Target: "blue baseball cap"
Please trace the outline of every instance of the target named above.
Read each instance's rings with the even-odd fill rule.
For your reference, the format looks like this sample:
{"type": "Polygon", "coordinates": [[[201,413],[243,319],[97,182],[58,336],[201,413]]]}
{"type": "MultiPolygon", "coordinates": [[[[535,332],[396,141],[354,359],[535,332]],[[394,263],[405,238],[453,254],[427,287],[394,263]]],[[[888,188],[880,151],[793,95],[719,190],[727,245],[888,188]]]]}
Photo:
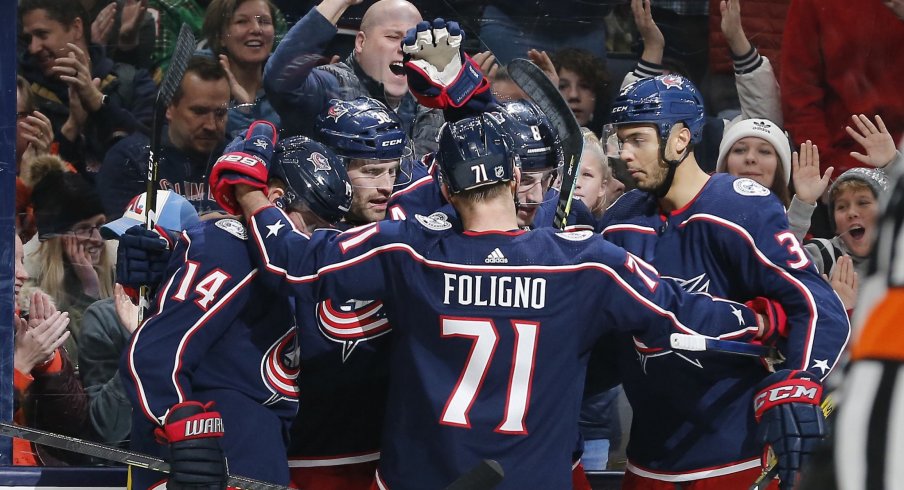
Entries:
{"type": "MultiPolygon", "coordinates": [[[[182,196],[172,191],[158,190],[156,206],[157,210],[157,220],[156,225],[166,230],[179,232],[201,221],[194,207],[182,196]]],[[[100,230],[103,239],[117,239],[128,229],[136,225],[144,225],[146,221],[145,209],[146,193],[143,193],[132,199],[122,217],[102,226],[100,230]]]]}

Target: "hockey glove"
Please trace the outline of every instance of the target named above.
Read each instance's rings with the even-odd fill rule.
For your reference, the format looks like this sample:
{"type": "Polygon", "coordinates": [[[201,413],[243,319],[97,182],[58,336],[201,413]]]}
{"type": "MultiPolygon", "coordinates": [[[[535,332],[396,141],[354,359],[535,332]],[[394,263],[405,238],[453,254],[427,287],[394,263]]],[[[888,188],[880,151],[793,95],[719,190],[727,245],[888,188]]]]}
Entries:
{"type": "Polygon", "coordinates": [[[408,30],[402,44],[404,66],[410,90],[421,104],[427,107],[443,109],[452,108],[461,108],[467,104],[472,110],[482,112],[492,101],[489,82],[476,64],[460,47],[464,36],[457,22],[451,21],[447,23],[442,18],[436,18],[432,24],[422,20],[415,28],[408,30]]]}
{"type": "Polygon", "coordinates": [[[768,463],[768,446],[772,449],[776,459],[781,490],[793,488],[798,471],[826,433],[826,425],[820,405],[822,394],[822,386],[816,376],[806,371],[783,370],[771,374],[758,385],[758,392],[754,400],[755,417],[759,425],[757,436],[759,442],[764,445],[764,468],[768,463]]]}
{"type": "Polygon", "coordinates": [[[131,297],[133,291],[144,284],[154,289],[161,282],[177,237],[169,234],[169,232],[159,227],[154,231],[148,230],[142,225],[135,225],[124,232],[119,238],[119,244],[117,249],[116,272],[117,282],[123,285],[131,297]]]}
{"type": "Polygon", "coordinates": [[[270,162],[277,139],[277,131],[274,125],[268,121],[259,120],[252,123],[243,137],[239,136],[226,147],[223,154],[214,165],[209,179],[209,183],[215,200],[223,209],[232,214],[241,214],[242,211],[235,198],[235,186],[241,184],[248,185],[256,189],[266,192],[267,188],[268,173],[270,162]]]}
{"type": "Polygon", "coordinates": [[[169,411],[162,429],[157,429],[157,437],[169,444],[170,452],[169,461],[171,468],[166,488],[173,490],[222,490],[226,488],[227,468],[225,457],[217,441],[225,433],[219,412],[211,411],[212,403],[204,405],[195,401],[187,401],[173,406],[169,411]]]}
{"type": "Polygon", "coordinates": [[[787,338],[787,317],[781,304],[775,301],[762,297],[758,297],[746,302],[745,305],[756,313],[763,315],[766,321],[762,331],[757,337],[756,343],[760,343],[769,346],[775,346],[780,339],[787,338]]]}

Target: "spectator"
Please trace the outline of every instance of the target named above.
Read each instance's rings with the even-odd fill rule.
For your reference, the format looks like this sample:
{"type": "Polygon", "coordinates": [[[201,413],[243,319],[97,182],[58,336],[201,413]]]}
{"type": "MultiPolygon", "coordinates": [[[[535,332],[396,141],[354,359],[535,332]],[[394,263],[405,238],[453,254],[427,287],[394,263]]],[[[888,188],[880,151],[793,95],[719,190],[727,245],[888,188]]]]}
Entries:
{"type": "Polygon", "coordinates": [[[263,71],[264,65],[272,50],[275,36],[274,20],[276,16],[276,7],[268,0],[213,0],[208,7],[202,28],[209,47],[225,70],[230,87],[233,107],[230,111],[225,131],[231,136],[236,136],[246,129],[255,120],[265,119],[279,126],[279,117],[266,97],[263,88],[263,71]]]}
{"type": "Polygon", "coordinates": [[[150,9],[156,12],[156,29],[157,33],[152,54],[152,60],[154,68],[153,77],[155,81],[160,82],[169,65],[182,24],[187,24],[194,36],[200,36],[201,28],[205,15],[205,7],[210,0],[149,0],[148,5],[150,9]]]}
{"type": "Polygon", "coordinates": [[[607,207],[624,193],[625,187],[623,183],[616,178],[608,164],[606,155],[598,139],[592,131],[587,128],[581,128],[584,140],[584,145],[579,168],[580,172],[576,184],[574,198],[582,200],[595,218],[599,219],[607,207]]]}
{"type": "MultiPolygon", "coordinates": [[[[779,89],[769,60],[761,56],[748,40],[741,25],[741,15],[738,0],[726,2],[722,25],[723,31],[735,56],[735,80],[741,104],[741,114],[732,120],[760,118],[778,122],[782,122],[779,89]]],[[[644,51],[634,71],[627,74],[622,83],[622,88],[639,78],[650,77],[670,72],[663,63],[665,39],[658,25],[653,19],[650,0],[631,0],[631,6],[635,22],[644,42],[644,51]]],[[[728,121],[718,117],[706,117],[702,141],[695,147],[695,153],[702,170],[713,172],[717,163],[718,148],[728,121]]],[[[608,132],[602,136],[608,139],[608,132]]]]}
{"type": "Polygon", "coordinates": [[[16,121],[16,228],[20,238],[26,243],[37,232],[31,202],[31,190],[21,178],[23,171],[27,172],[36,157],[48,154],[53,140],[53,130],[49,119],[40,112],[35,110],[33,96],[26,80],[22,76],[17,76],[16,86],[17,102],[16,121]]]}
{"type": "Polygon", "coordinates": [[[901,62],[901,48],[904,44],[904,22],[894,14],[894,4],[877,0],[861,2],[847,2],[843,0],[793,0],[789,9],[782,48],[781,70],[782,106],[786,116],[785,127],[796,141],[810,139],[819,147],[824,168],[831,164],[839,175],[850,168],[863,165],[849,153],[856,148],[853,141],[847,138],[842,127],[849,114],[876,114],[881,116],[896,142],[904,133],[904,98],[899,97],[900,81],[904,76],[904,66],[901,62]]]}
{"type": "Polygon", "coordinates": [[[570,47],[579,46],[586,49],[599,58],[604,59],[606,55],[606,25],[603,19],[611,10],[610,2],[589,2],[582,0],[562,0],[557,2],[508,0],[497,0],[486,5],[480,18],[480,38],[503,65],[531,49],[551,52],[570,47]]]}
{"type": "Polygon", "coordinates": [[[398,113],[406,132],[414,143],[416,156],[420,157],[437,148],[436,138],[443,121],[442,112],[419,105],[408,91],[407,80],[402,67],[401,42],[407,30],[422,20],[416,7],[405,0],[381,0],[368,7],[356,37],[354,50],[343,62],[315,68],[321,60],[323,46],[337,33],[336,22],[350,5],[358,4],[362,0],[324,0],[293,27],[268,61],[264,74],[264,85],[271,102],[280,115],[284,131],[290,134],[313,134],[313,123],[317,115],[325,111],[331,98],[351,100],[359,96],[367,96],[377,99],[398,113]]]}
{"type": "MultiPolygon", "coordinates": [[[[709,0],[709,68],[706,101],[711,106],[710,113],[721,114],[725,111],[740,109],[737,92],[733,79],[738,74],[733,60],[744,55],[745,51],[739,50],[731,44],[725,34],[726,21],[732,21],[731,13],[733,5],[739,5],[739,1],[709,0]]],[[[744,0],[749,7],[741,22],[741,29],[750,32],[757,45],[757,49],[763,57],[779,63],[780,51],[787,13],[791,0],[744,0]]]]}
{"type": "Polygon", "coordinates": [[[19,6],[19,16],[28,48],[22,67],[22,74],[31,84],[37,106],[52,122],[62,157],[74,164],[80,173],[87,173],[89,177],[97,171],[107,148],[121,138],[136,131],[146,131],[151,123],[156,87],[147,72],[124,63],[115,63],[105,56],[102,46],[89,44],[90,33],[87,15],[80,2],[65,0],[23,0],[19,6]]]}
{"type": "Polygon", "coordinates": [[[730,126],[723,137],[720,147],[716,168],[716,172],[726,172],[734,176],[750,178],[770,190],[780,200],[787,210],[789,228],[801,242],[810,228],[811,217],[832,176],[833,168],[829,167],[824,174],[820,176],[818,148],[808,141],[801,145],[800,151],[792,154],[787,137],[776,124],[764,119],[747,119],[730,126]],[[793,178],[795,193],[792,198],[789,186],[793,178]]]}
{"type": "Polygon", "coordinates": [[[572,48],[568,48],[558,51],[554,56],[554,61],[559,80],[558,87],[567,101],[580,125],[587,126],[596,131],[600,129],[604,121],[602,117],[594,121],[594,114],[606,114],[608,103],[607,96],[609,77],[604,61],[590,52],[582,49],[572,48]]]}
{"type": "MultiPolygon", "coordinates": [[[[679,68],[679,72],[686,74],[696,85],[703,81],[708,66],[709,36],[708,0],[651,0],[652,16],[658,20],[664,36],[664,56],[668,65],[679,68]]],[[[648,39],[644,38],[645,44],[648,39]]]]}
{"type": "MultiPolygon", "coordinates": [[[[185,75],[166,112],[168,125],[163,130],[162,152],[158,174],[159,189],[173,191],[186,197],[200,213],[220,209],[209,196],[207,180],[208,167],[220,154],[223,148],[230,90],[226,72],[221,65],[209,57],[195,55],[189,63],[185,75]]],[[[111,147],[98,176],[98,184],[106,215],[111,218],[120,216],[132,198],[146,189],[147,164],[149,156],[149,138],[142,134],[134,134],[111,147]]]]}
{"type": "MultiPolygon", "coordinates": [[[[903,412],[900,382],[896,381],[904,361],[904,337],[900,333],[901,318],[904,313],[903,265],[900,245],[904,240],[902,229],[904,214],[904,165],[890,169],[891,195],[883,205],[879,226],[881,232],[876,245],[869,277],[864,283],[863,294],[857,316],[860,321],[855,326],[859,331],[851,349],[851,364],[843,381],[844,407],[839,413],[833,432],[835,439],[833,458],[827,458],[825,464],[811,472],[816,483],[827,473],[837,480],[837,488],[848,489],[892,490],[899,487],[902,466],[896,448],[900,447],[901,433],[890,428],[901,427],[897,421],[903,412]]],[[[886,2],[897,9],[898,15],[904,19],[904,2],[886,2]]],[[[828,483],[811,488],[831,488],[828,483]]],[[[904,151],[903,141],[898,152],[904,151]]]]}
{"type": "Polygon", "coordinates": [[[852,120],[855,129],[849,126],[845,129],[855,142],[863,147],[866,153],[850,152],[858,162],[873,168],[856,168],[846,171],[835,180],[829,190],[828,196],[829,208],[834,226],[835,237],[831,239],[814,239],[805,244],[820,272],[831,277],[836,261],[843,255],[850,255],[853,262],[853,268],[862,276],[866,275],[867,258],[872,249],[880,201],[888,186],[886,171],[898,172],[897,167],[903,164],[901,153],[896,151],[894,142],[882,118],[875,115],[875,123],[863,115],[853,115],[852,120]]]}
{"type": "Polygon", "coordinates": [[[28,183],[33,189],[32,196],[39,240],[32,240],[26,250],[26,264],[33,285],[37,285],[52,298],[60,310],[67,312],[71,320],[70,329],[74,334],[64,345],[71,359],[78,359],[77,340],[83,311],[93,302],[111,296],[113,287],[113,257],[100,236],[99,229],[105,222],[100,198],[90,184],[77,173],[66,171],[63,163],[57,157],[47,156],[36,159],[28,183]]]}
{"type": "MultiPolygon", "coordinates": [[[[119,361],[129,342],[131,335],[138,326],[137,306],[133,304],[121,286],[117,283],[112,297],[97,301],[86,309],[78,339],[80,373],[89,401],[89,418],[98,441],[125,447],[131,428],[131,405],[124,390],[119,373],[119,361]]],[[[157,191],[157,225],[174,234],[200,222],[197,213],[189,202],[179,195],[168,191],[157,191]]],[[[135,225],[144,223],[146,218],[145,192],[132,200],[122,217],[104,225],[101,229],[102,236],[107,240],[117,239],[127,229],[135,225]]]]}
{"type": "Polygon", "coordinates": [[[83,4],[88,11],[91,20],[91,42],[103,46],[111,59],[118,62],[128,63],[140,68],[148,70],[153,68],[152,54],[156,36],[155,20],[152,15],[147,15],[148,0],[83,0],[83,4]]]}
{"type": "MultiPolygon", "coordinates": [[[[80,436],[86,420],[87,406],[84,393],[66,353],[61,347],[70,337],[68,313],[57,311],[50,296],[36,290],[29,296],[27,316],[15,318],[14,377],[15,407],[15,422],[41,429],[72,436],[80,436]]],[[[51,466],[82,463],[85,459],[74,453],[32,444],[20,439],[13,439],[13,464],[23,466],[47,465],[51,466]]],[[[15,262],[14,291],[17,303],[23,302],[22,289],[29,277],[24,264],[24,247],[17,234],[15,241],[15,262]]]]}

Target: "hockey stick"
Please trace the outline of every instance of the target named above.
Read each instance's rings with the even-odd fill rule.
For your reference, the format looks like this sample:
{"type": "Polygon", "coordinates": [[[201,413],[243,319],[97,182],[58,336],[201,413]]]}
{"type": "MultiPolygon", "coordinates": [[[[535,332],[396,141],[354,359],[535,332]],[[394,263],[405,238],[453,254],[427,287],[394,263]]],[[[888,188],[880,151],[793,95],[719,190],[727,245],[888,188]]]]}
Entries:
{"type": "MultiPolygon", "coordinates": [[[[750,490],[765,490],[769,485],[778,475],[777,460],[770,450],[769,465],[763,469],[761,474],[748,489],[750,490]]],[[[834,411],[835,405],[831,395],[826,395],[820,405],[822,411],[825,418],[828,418],[834,411]]]]}
{"type": "Polygon", "coordinates": [[[564,229],[571,208],[583,146],[583,137],[577,120],[559,91],[540,68],[528,60],[519,58],[511,61],[507,66],[509,76],[534,102],[546,115],[557,132],[563,151],[565,167],[553,224],[557,229],[564,229]]]}
{"type": "MultiPolygon", "coordinates": [[[[772,364],[784,361],[784,356],[775,348],[762,345],[750,344],[743,342],[719,340],[696,335],[680,334],[675,333],[670,336],[670,342],[673,349],[691,351],[707,351],[765,358],[766,363],[772,364]]],[[[769,461],[767,466],[749,488],[749,490],[765,490],[778,474],[777,461],[774,455],[770,454],[769,461]]],[[[828,418],[835,408],[831,395],[826,395],[820,406],[824,416],[828,418]]]]}
{"type": "MultiPolygon", "coordinates": [[[[170,465],[161,459],[143,454],[120,449],[89,441],[4,422],[0,422],[0,435],[24,439],[34,443],[49,446],[103,459],[122,463],[164,473],[170,473],[170,465]]],[[[283,486],[238,476],[227,476],[227,485],[245,490],[288,490],[288,487],[283,486]]]]}
{"type": "Polygon", "coordinates": [[[674,333],[670,337],[670,343],[672,348],[678,350],[702,352],[700,351],[720,352],[762,358],[775,362],[783,360],[782,356],[776,348],[768,346],[735,341],[723,340],[697,335],[674,333]]]}
{"type": "MultiPolygon", "coordinates": [[[[175,93],[181,84],[185,71],[196,46],[196,42],[190,27],[183,22],[180,30],[169,66],[159,88],[154,103],[153,126],[148,164],[145,209],[146,225],[147,230],[153,230],[157,221],[156,206],[156,189],[158,185],[158,172],[160,156],[162,149],[162,132],[165,120],[165,113],[175,93]]],[[[141,324],[144,314],[150,303],[150,286],[142,285],[139,291],[140,296],[138,324],[141,324]]]]}
{"type": "Polygon", "coordinates": [[[504,472],[501,466],[496,460],[485,459],[475,467],[460,477],[450,485],[445,488],[445,490],[492,490],[503,480],[504,472]]]}

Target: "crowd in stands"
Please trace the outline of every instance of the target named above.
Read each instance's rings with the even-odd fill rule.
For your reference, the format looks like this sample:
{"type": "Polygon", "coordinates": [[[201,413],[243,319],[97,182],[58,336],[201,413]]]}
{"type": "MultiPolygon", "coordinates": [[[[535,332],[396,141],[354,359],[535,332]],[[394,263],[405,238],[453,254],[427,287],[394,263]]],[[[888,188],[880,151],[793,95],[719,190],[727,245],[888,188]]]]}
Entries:
{"type": "MultiPolygon", "coordinates": [[[[516,57],[535,61],[558,87],[582,128],[584,147],[575,195],[599,221],[609,205],[636,186],[619,155],[614,128],[608,127],[612,97],[635,80],[668,73],[681,73],[703,90],[709,108],[696,158],[705,171],[750,178],[772,191],[786,209],[790,230],[853,315],[876,232],[881,201],[891,189],[886,171],[904,164],[898,147],[904,136],[904,99],[897,92],[904,77],[904,4],[895,1],[767,0],[448,1],[412,1],[326,0],[318,3],[283,0],[18,0],[19,62],[16,89],[16,326],[15,359],[16,421],[52,431],[128,448],[131,409],[118,373],[119,360],[137,326],[136,308],[115,277],[116,242],[102,228],[132,211],[142,214],[155,116],[166,120],[159,147],[158,190],[168,191],[203,218],[226,213],[214,200],[208,182],[211,168],[228,143],[258,119],[272,122],[284,137],[312,134],[335,98],[350,101],[366,95],[395,111],[418,159],[436,150],[444,113],[420,104],[408,87],[400,44],[406,32],[423,19],[442,16],[459,21],[466,32],[466,48],[490,79],[492,92],[501,103],[529,97],[510,78],[504,65],[516,57]],[[155,115],[158,85],[172,66],[175,38],[184,22],[200,40],[171,102],[155,115]]],[[[585,400],[581,423],[588,471],[619,467],[618,449],[627,433],[616,390],[585,400]]],[[[347,170],[356,192],[345,222],[356,225],[385,219],[397,176],[394,170],[349,164],[347,170]]],[[[16,441],[16,465],[74,465],[103,463],[16,441]]],[[[411,181],[429,173],[428,164],[418,162],[404,172],[411,181]]]]}

